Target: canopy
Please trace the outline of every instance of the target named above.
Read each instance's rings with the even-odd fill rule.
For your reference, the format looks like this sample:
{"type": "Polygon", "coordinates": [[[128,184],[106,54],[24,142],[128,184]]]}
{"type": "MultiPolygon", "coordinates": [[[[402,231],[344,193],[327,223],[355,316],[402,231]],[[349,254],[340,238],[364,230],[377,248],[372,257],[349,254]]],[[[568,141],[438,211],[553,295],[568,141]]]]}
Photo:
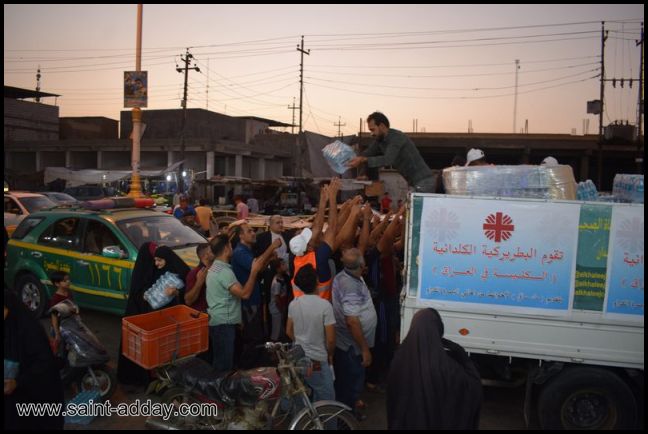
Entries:
{"type": "MultiPolygon", "coordinates": [[[[130,177],[132,174],[132,170],[107,170],[93,169],[73,170],[62,167],[49,167],[45,169],[44,179],[45,185],[57,179],[62,179],[66,181],[66,186],[71,187],[88,184],[95,184],[108,183],[130,177]]],[[[176,162],[165,169],[159,170],[145,170],[140,172],[140,177],[151,177],[162,176],[167,173],[176,171],[179,166],[182,162],[176,162]]]]}

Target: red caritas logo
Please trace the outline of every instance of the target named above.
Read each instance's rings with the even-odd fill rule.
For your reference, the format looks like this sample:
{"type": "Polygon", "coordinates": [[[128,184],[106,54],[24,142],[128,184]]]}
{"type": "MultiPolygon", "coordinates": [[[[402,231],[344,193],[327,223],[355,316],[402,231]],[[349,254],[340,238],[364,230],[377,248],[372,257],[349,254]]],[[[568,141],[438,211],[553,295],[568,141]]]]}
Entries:
{"type": "Polygon", "coordinates": [[[486,219],[483,228],[488,239],[497,242],[506,241],[511,237],[515,227],[510,216],[506,215],[501,212],[498,212],[494,214],[490,214],[486,219]]]}

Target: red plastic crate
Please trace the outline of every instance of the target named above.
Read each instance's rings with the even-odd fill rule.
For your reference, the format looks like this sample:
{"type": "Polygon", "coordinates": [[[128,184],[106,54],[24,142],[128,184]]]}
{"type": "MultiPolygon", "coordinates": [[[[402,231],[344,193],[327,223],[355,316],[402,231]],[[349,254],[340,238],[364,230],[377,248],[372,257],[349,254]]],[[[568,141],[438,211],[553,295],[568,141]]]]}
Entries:
{"type": "Polygon", "coordinates": [[[124,317],[122,321],[122,351],[123,355],[144,368],[151,369],[171,362],[174,357],[179,358],[203,352],[208,349],[208,315],[195,310],[185,305],[178,305],[149,313],[124,317]]]}

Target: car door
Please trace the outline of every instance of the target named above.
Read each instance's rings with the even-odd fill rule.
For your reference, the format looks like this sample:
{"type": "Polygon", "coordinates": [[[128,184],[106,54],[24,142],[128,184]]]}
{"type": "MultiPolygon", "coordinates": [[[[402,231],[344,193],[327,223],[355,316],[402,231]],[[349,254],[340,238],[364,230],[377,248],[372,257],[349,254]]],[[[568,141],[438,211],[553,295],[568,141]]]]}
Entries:
{"type": "Polygon", "coordinates": [[[116,231],[115,226],[98,219],[84,219],[80,258],[76,262],[77,266],[75,272],[77,279],[73,279],[79,286],[79,301],[84,305],[91,308],[116,313],[123,313],[126,305],[133,263],[132,258],[128,258],[128,250],[116,231]],[[122,258],[112,258],[102,255],[105,247],[116,247],[123,253],[122,258]]]}
{"type": "MultiPolygon", "coordinates": [[[[35,258],[42,259],[42,266],[46,275],[49,276],[55,271],[63,271],[71,275],[71,288],[74,292],[78,289],[78,285],[73,278],[77,258],[80,248],[80,218],[76,217],[64,217],[56,220],[46,229],[42,232],[38,239],[37,245],[32,247],[31,255],[35,258]]],[[[50,296],[55,290],[49,281],[50,289],[50,296]]]]}

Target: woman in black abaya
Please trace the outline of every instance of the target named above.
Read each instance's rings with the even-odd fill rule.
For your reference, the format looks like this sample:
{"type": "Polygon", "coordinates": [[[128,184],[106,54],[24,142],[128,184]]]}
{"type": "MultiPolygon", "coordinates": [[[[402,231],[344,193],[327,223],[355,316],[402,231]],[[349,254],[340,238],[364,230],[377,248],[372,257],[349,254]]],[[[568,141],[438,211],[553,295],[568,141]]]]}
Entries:
{"type": "Polygon", "coordinates": [[[64,420],[62,414],[38,416],[18,416],[16,404],[30,404],[49,403],[63,405],[64,401],[64,391],[58,369],[45,332],[41,325],[16,297],[16,296],[5,288],[4,293],[4,353],[5,363],[17,363],[17,374],[14,378],[8,379],[5,371],[4,390],[4,430],[24,429],[33,430],[63,430],[64,420]]]}
{"type": "MultiPolygon", "coordinates": [[[[158,246],[152,242],[146,242],[140,247],[132,274],[129,296],[125,316],[137,315],[151,312],[154,310],[143,297],[145,292],[166,272],[171,272],[176,274],[185,282],[190,269],[172,249],[166,246],[158,246]]],[[[143,386],[149,383],[149,372],[122,355],[120,346],[120,350],[117,374],[120,383],[131,385],[138,385],[143,386]]],[[[159,309],[182,303],[184,290],[168,304],[159,309]]]]}
{"type": "Polygon", "coordinates": [[[394,356],[390,368],[387,390],[387,412],[389,429],[477,429],[479,424],[479,416],[482,400],[482,388],[479,374],[463,348],[458,344],[443,338],[444,327],[439,314],[435,309],[429,308],[417,312],[414,316],[407,336],[394,356]]]}

